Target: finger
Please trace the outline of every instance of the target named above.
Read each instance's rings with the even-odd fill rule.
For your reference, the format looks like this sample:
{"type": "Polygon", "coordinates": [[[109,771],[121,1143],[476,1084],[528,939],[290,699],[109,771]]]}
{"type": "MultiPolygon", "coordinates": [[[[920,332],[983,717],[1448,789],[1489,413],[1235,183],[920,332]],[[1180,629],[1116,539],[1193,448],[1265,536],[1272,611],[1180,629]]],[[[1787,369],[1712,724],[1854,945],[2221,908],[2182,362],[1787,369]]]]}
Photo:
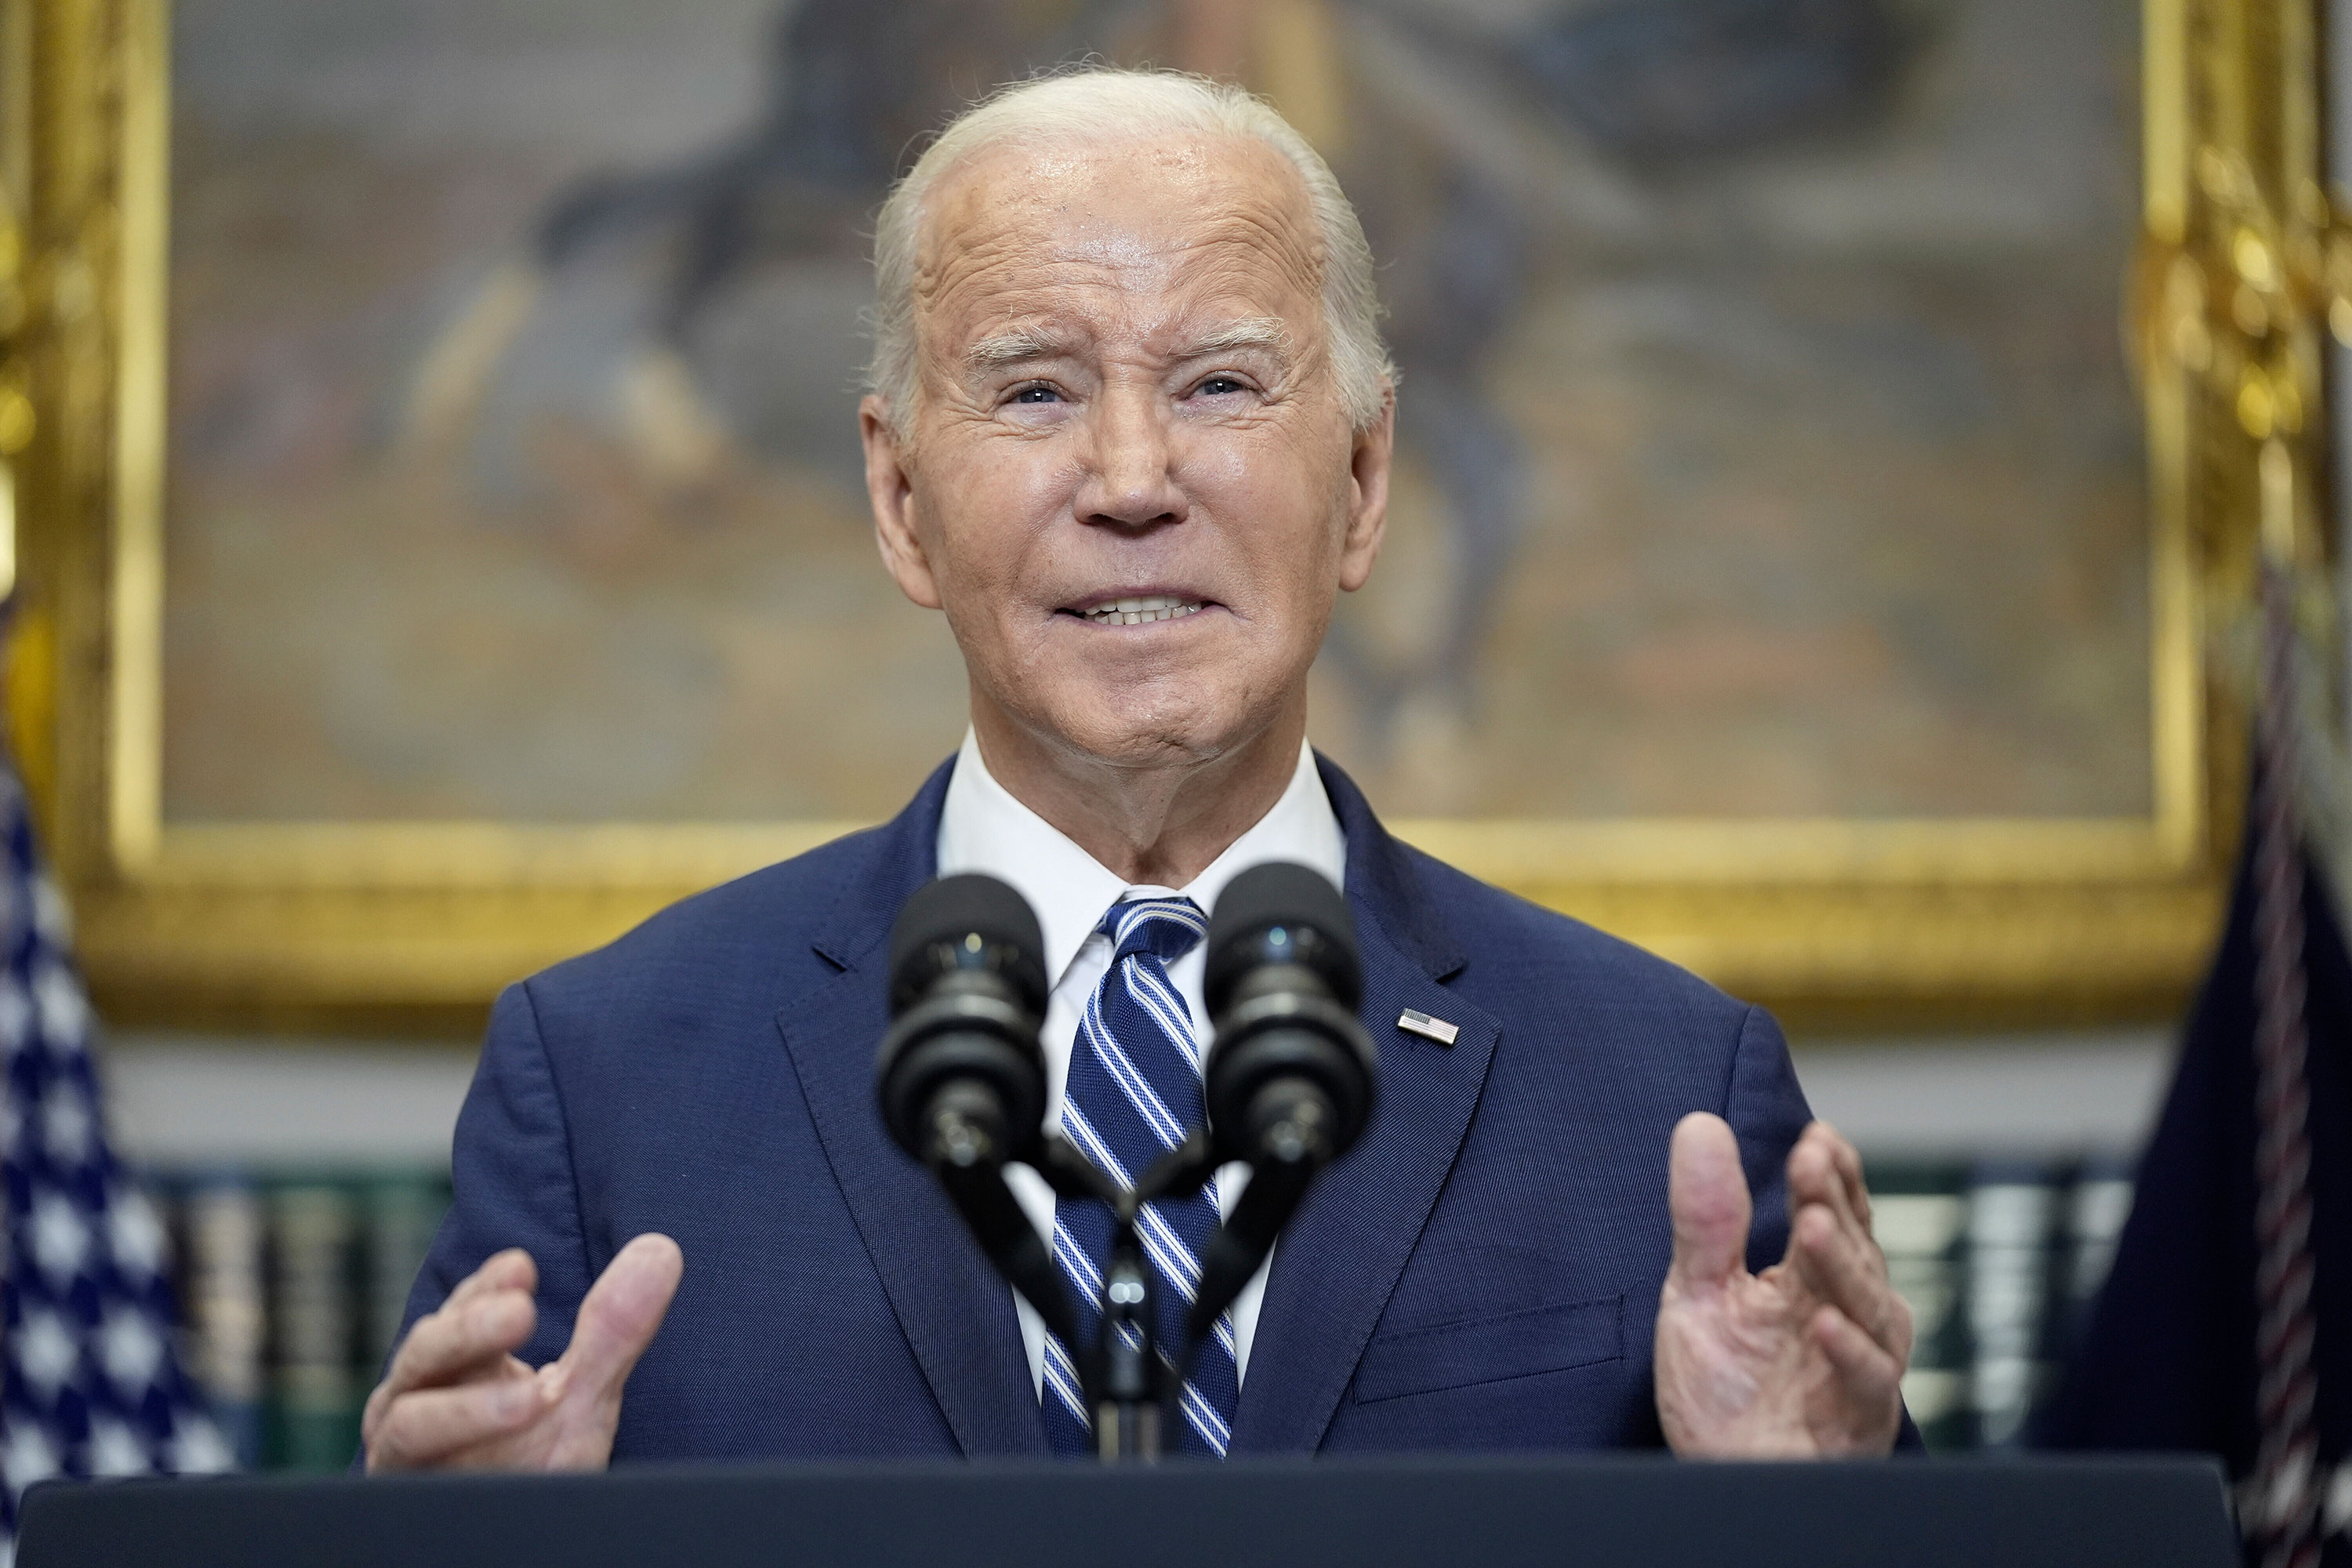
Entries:
{"type": "Polygon", "coordinates": [[[1857,1254],[1868,1273],[1883,1283],[1888,1278],[1885,1257],[1875,1239],[1871,1204],[1862,1158],[1853,1145],[1826,1122],[1815,1121],[1807,1129],[1807,1137],[1828,1161],[1828,1172],[1821,1186],[1843,1229],[1853,1238],[1857,1254]]]}
{"type": "Polygon", "coordinates": [[[1810,1324],[1814,1338],[1836,1374],[1845,1399],[1853,1408],[1868,1415],[1874,1429],[1868,1441],[1881,1452],[1890,1448],[1899,1426],[1901,1362],[1834,1308],[1823,1307],[1810,1324]]]}
{"type": "Polygon", "coordinates": [[[1876,1247],[1832,1215],[1827,1205],[1814,1204],[1801,1209],[1791,1228],[1790,1250],[1800,1279],[1815,1300],[1838,1309],[1843,1316],[1898,1360],[1908,1356],[1910,1333],[1908,1309],[1886,1281],[1876,1247]]]}
{"type": "Polygon", "coordinates": [[[1870,1230],[1873,1220],[1872,1205],[1863,1161],[1857,1147],[1826,1122],[1816,1122],[1830,1139],[1835,1157],[1836,1169],[1845,1191],[1848,1205],[1866,1231],[1870,1230]]]}
{"type": "Polygon", "coordinates": [[[367,1445],[367,1468],[371,1472],[445,1465],[467,1449],[521,1430],[553,1405],[554,1385],[517,1364],[520,1375],[457,1387],[414,1390],[391,1401],[367,1445]]]}
{"type": "Polygon", "coordinates": [[[383,1384],[394,1396],[411,1389],[461,1381],[489,1373],[529,1339],[536,1324],[536,1308],[530,1296],[520,1289],[505,1289],[478,1293],[468,1300],[446,1307],[418,1321],[400,1347],[383,1384]]]}
{"type": "Polygon", "coordinates": [[[1788,1258],[1796,1258],[1798,1247],[1797,1217],[1811,1206],[1831,1215],[1838,1230],[1850,1239],[1852,1251],[1864,1273],[1885,1287],[1886,1265],[1871,1232],[1865,1188],[1861,1188],[1859,1155],[1824,1122],[1811,1123],[1790,1156],[1789,1181],[1791,1215],[1788,1258]],[[1863,1206],[1854,1206],[1859,1194],[1863,1206]]]}
{"type": "MultiPolygon", "coordinates": [[[[1813,1177],[1820,1185],[1805,1195],[1821,1197],[1849,1214],[1866,1232],[1871,1222],[1871,1205],[1861,1156],[1853,1145],[1827,1122],[1816,1120],[1806,1126],[1798,1148],[1807,1152],[1809,1161],[1822,1162],[1813,1177]]],[[[1792,1150],[1791,1181],[1794,1186],[1797,1152],[1792,1150]]]]}
{"type": "Polygon", "coordinates": [[[1867,1235],[1866,1225],[1853,1206],[1853,1195],[1839,1168],[1839,1146],[1844,1142],[1825,1123],[1815,1121],[1807,1126],[1790,1155],[1786,1169],[1791,1214],[1807,1204],[1826,1205],[1844,1227],[1867,1235]]]}
{"type": "MultiPolygon", "coordinates": [[[[523,1248],[509,1248],[495,1254],[458,1283],[434,1315],[429,1313],[412,1326],[397,1350],[404,1351],[422,1330],[430,1341],[447,1329],[425,1330],[439,1315],[445,1325],[453,1310],[497,1291],[520,1289],[527,1295],[536,1289],[536,1265],[523,1248]]],[[[397,1353],[383,1380],[371,1394],[363,1409],[362,1439],[372,1433],[384,1401],[419,1382],[418,1372],[433,1358],[412,1356],[404,1367],[397,1353]]],[[[446,1376],[468,1370],[462,1365],[446,1376]]]]}
{"type": "Polygon", "coordinates": [[[446,1309],[460,1305],[479,1295],[501,1289],[515,1289],[534,1295],[538,1285],[535,1263],[528,1252],[517,1247],[496,1253],[465,1279],[451,1292],[442,1305],[446,1309]]]}
{"type": "Polygon", "coordinates": [[[559,1363],[562,1375],[593,1399],[615,1395],[658,1328],[682,1278],[683,1258],[677,1242],[666,1236],[651,1232],[634,1238],[616,1254],[583,1300],[577,1316],[572,1340],[559,1363]]]}
{"type": "Polygon", "coordinates": [[[1670,1144],[1669,1204],[1674,1233],[1674,1256],[1669,1279],[1687,1287],[1715,1284],[1730,1279],[1743,1268],[1752,1208],[1734,1133],[1727,1121],[1707,1112],[1692,1112],[1675,1127],[1670,1144]]]}

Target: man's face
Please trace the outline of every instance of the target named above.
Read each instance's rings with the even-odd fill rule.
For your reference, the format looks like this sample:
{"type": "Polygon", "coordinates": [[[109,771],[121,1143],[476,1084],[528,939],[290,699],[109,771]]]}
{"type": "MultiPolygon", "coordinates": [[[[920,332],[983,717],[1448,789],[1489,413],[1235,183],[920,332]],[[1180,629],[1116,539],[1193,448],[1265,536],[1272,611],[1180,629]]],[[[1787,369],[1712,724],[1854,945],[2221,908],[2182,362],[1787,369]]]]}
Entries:
{"type": "Polygon", "coordinates": [[[945,611],[968,663],[974,695],[1035,739],[1117,764],[1147,766],[1215,759],[1304,710],[1305,682],[1338,594],[1369,576],[1384,515],[1391,420],[1354,432],[1334,385],[1321,303],[1319,245],[1302,182],[1274,151],[1246,139],[1202,138],[1088,146],[1013,143],[980,155],[935,189],[918,263],[916,312],[922,390],[900,439],[874,399],[864,409],[869,480],[885,560],[910,599],[945,611]]]}

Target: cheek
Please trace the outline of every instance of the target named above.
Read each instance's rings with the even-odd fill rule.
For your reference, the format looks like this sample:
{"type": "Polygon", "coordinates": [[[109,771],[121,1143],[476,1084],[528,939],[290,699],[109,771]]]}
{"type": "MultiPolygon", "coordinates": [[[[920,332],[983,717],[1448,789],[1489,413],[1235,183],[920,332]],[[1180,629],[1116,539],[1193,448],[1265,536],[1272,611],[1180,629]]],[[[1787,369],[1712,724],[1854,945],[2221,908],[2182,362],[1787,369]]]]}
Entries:
{"type": "Polygon", "coordinates": [[[1015,510],[1025,516],[1037,516],[1066,502],[1076,480],[1075,467],[1067,456],[1070,440],[1058,434],[1039,436],[996,435],[978,444],[973,461],[966,465],[959,478],[971,502],[996,510],[1015,510]]]}
{"type": "Polygon", "coordinates": [[[959,627],[984,617],[986,608],[1008,606],[1013,597],[1010,590],[1027,575],[1033,552],[1042,547],[1055,518],[1067,511],[1072,480],[1046,442],[998,439],[979,441],[932,469],[940,482],[924,486],[924,499],[932,516],[940,588],[951,619],[959,627]]]}
{"type": "Polygon", "coordinates": [[[1204,441],[1195,461],[1188,464],[1187,488],[1230,531],[1235,552],[1247,564],[1246,584],[1292,605],[1309,604],[1336,595],[1339,549],[1344,534],[1347,498],[1345,449],[1335,456],[1319,443],[1299,442],[1280,430],[1251,433],[1258,438],[1204,441]]]}

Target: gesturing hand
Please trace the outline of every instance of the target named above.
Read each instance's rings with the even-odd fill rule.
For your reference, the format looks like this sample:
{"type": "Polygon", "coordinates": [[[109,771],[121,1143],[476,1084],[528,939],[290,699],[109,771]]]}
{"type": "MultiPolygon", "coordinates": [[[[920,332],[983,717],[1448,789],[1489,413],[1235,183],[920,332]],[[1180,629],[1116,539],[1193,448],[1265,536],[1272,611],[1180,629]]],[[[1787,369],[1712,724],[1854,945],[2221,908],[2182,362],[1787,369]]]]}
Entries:
{"type": "Polygon", "coordinates": [[[435,1468],[553,1470],[602,1468],[609,1459],[625,1381],[665,1316],[683,1272],[682,1253],[672,1238],[650,1232],[635,1238],[617,1253],[580,1305],[571,1342],[561,1358],[535,1371],[512,1354],[534,1331],[537,1275],[530,1256],[518,1248],[498,1253],[457,1286],[441,1309],[417,1321],[366,1405],[362,1431],[369,1472],[435,1468]]]}
{"type": "Polygon", "coordinates": [[[1719,1117],[1694,1112],[1676,1124],[1670,1145],[1670,1197],[1675,1254],[1662,1293],[1655,1335],[1655,1388],[1661,1425],[1673,1450],[1686,1457],[1752,1458],[1876,1455],[1890,1451],[1901,1422],[1899,1383],[1913,1343],[1910,1310],[1888,1284],[1884,1258],[1871,1234],[1869,1202],[1857,1152],[1824,1122],[1809,1124],[1789,1158],[1790,1244],[1783,1261],[1754,1275],[1744,1266],[1752,1206],[1732,1129],[1719,1117]]]}

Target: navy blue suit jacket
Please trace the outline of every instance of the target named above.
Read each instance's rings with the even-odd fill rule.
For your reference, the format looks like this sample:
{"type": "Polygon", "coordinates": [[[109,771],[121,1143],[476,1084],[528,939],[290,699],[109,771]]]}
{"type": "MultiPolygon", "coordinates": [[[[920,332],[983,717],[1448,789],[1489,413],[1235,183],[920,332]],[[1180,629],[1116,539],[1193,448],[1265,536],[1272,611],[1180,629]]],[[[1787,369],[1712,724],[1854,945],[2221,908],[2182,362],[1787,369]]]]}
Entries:
{"type": "MultiPolygon", "coordinates": [[[[559,965],[502,994],[454,1140],[455,1203],[408,1302],[413,1321],[497,1249],[525,1247],[541,1270],[540,1317],[526,1361],[560,1354],[584,1292],[620,1246],[645,1230],[674,1236],[687,1261],[674,1306],[627,1386],[614,1459],[1045,1455],[1047,1447],[1012,1300],[927,1173],[888,1142],[875,1110],[871,1063],[886,1022],[887,936],[902,901],[934,873],[934,842],[950,763],[897,819],[679,903],[606,948],[559,965]]],[[[1784,1160],[1810,1115],[1773,1020],[1659,959],[1472,879],[1391,838],[1346,776],[1326,761],[1321,773],[1342,826],[1366,982],[1361,1016],[1379,1046],[1381,1104],[1360,1144],[1323,1177],[1277,1246],[1235,1422],[1234,1451],[1565,1450],[1658,1442],[1652,1384],[1653,1324],[1671,1246],[1665,1177],[1670,1129],[1688,1110],[1717,1111],[1736,1129],[1757,1212],[1751,1264],[1776,1262],[1785,1247],[1784,1160]],[[1406,1007],[1459,1025],[1450,1047],[1399,1030],[1406,1007]]]]}

